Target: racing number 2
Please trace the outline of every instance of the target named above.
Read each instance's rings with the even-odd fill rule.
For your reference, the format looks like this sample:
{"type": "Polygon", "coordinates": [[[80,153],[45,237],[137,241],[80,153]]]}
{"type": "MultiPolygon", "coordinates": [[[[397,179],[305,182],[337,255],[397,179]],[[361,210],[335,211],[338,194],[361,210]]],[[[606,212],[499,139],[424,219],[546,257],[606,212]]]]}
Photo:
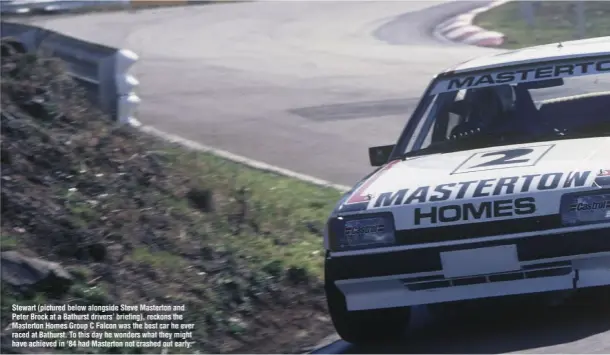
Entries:
{"type": "Polygon", "coordinates": [[[523,147],[512,149],[506,149],[474,153],[463,162],[454,170],[452,174],[456,174],[487,170],[500,169],[519,167],[533,166],[555,145],[551,144],[542,145],[523,147]]]}
{"type": "Polygon", "coordinates": [[[485,153],[481,156],[482,158],[495,156],[499,156],[501,157],[489,161],[472,166],[469,168],[474,168],[494,166],[501,165],[513,164],[517,164],[529,162],[530,158],[526,156],[535,151],[534,149],[528,148],[519,148],[517,149],[507,150],[485,153]]]}

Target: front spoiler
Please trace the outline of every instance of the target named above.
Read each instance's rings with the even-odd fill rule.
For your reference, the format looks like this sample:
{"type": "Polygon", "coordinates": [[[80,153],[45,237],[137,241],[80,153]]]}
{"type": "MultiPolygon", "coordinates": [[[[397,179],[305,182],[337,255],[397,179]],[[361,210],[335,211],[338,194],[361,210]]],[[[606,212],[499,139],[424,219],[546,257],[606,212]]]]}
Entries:
{"type": "Polygon", "coordinates": [[[435,285],[430,283],[436,282],[429,277],[425,278],[429,281],[409,281],[425,279],[421,277],[415,279],[413,274],[396,275],[358,279],[339,280],[334,283],[345,296],[347,307],[349,311],[421,305],[464,300],[470,300],[493,297],[524,294],[575,289],[598,286],[610,285],[610,253],[603,253],[595,255],[583,255],[567,260],[537,260],[542,265],[554,264],[557,266],[544,266],[538,267],[534,264],[518,272],[486,275],[479,275],[480,283],[461,284],[460,280],[465,278],[446,279],[441,277],[435,279],[448,282],[449,286],[439,284],[435,285]],[[522,278],[508,281],[498,281],[497,276],[510,275],[524,274],[522,278]],[[424,283],[429,283],[428,287],[416,287],[424,283]],[[545,277],[543,270],[556,271],[547,273],[545,277]],[[531,276],[536,274],[531,272],[539,272],[540,277],[531,276]]]}

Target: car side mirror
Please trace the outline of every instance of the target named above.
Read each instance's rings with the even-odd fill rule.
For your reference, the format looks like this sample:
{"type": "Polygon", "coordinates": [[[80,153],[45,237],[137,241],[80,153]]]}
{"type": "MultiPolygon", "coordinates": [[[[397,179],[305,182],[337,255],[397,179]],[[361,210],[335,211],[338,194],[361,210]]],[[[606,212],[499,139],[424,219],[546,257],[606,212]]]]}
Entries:
{"type": "Polygon", "coordinates": [[[369,148],[369,158],[371,166],[377,167],[383,165],[387,163],[392,152],[395,146],[396,145],[387,145],[385,146],[378,146],[369,148]]]}

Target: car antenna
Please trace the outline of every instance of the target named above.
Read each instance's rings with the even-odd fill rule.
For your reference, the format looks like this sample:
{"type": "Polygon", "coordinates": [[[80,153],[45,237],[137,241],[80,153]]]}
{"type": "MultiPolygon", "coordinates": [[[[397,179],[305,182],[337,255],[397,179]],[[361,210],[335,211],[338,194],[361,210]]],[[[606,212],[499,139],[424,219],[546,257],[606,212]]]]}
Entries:
{"type": "Polygon", "coordinates": [[[559,42],[557,47],[559,48],[563,48],[563,44],[560,42],[559,42]]]}

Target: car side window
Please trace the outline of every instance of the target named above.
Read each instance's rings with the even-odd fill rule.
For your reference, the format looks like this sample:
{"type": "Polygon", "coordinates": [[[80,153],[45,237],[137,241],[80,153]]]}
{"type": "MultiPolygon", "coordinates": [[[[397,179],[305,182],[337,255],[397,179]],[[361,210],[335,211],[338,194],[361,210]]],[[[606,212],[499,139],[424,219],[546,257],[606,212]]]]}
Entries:
{"type": "Polygon", "coordinates": [[[423,132],[425,132],[426,136],[428,135],[428,130],[426,130],[426,127],[429,123],[434,121],[435,114],[439,97],[437,95],[429,105],[426,112],[425,112],[414,131],[412,136],[407,145],[405,152],[409,152],[415,149],[421,149],[428,145],[423,144],[422,147],[417,147],[417,144],[423,132]]]}
{"type": "Polygon", "coordinates": [[[445,101],[439,104],[440,107],[436,116],[435,124],[431,125],[425,134],[425,138],[421,147],[421,149],[427,148],[429,146],[433,143],[439,143],[448,140],[454,128],[463,121],[463,117],[452,109],[456,106],[456,103],[462,102],[465,96],[466,90],[461,90],[456,93],[454,97],[447,97],[445,101]]]}

